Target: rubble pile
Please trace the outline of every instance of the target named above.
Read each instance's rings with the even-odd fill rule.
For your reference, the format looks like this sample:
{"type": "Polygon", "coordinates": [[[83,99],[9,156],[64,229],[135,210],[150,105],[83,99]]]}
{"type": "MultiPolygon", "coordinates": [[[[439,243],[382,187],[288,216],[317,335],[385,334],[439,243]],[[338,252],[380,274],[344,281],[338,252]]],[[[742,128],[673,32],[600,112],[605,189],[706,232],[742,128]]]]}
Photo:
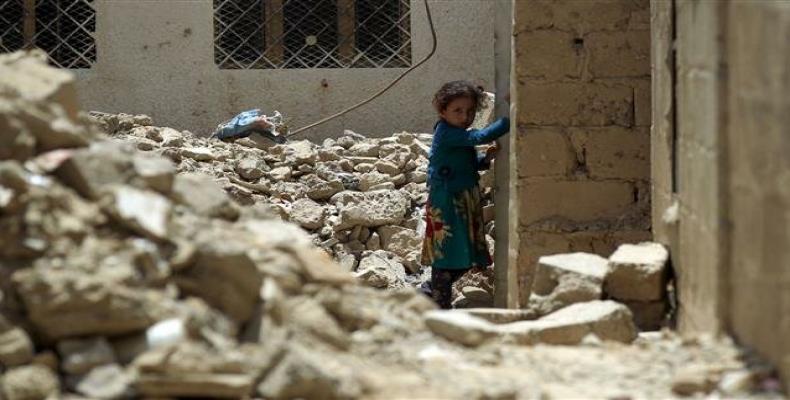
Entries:
{"type": "MultiPolygon", "coordinates": [[[[305,140],[280,144],[247,138],[227,143],[170,128],[153,126],[150,118],[145,116],[94,113],[94,117],[110,136],[131,144],[139,150],[166,157],[173,162],[176,174],[202,173],[211,176],[239,206],[256,205],[300,226],[308,232],[314,244],[324,249],[347,271],[353,272],[359,279],[375,287],[393,289],[419,285],[429,279],[430,274],[420,263],[424,207],[427,200],[426,177],[431,134],[398,133],[384,139],[370,139],[350,131],[337,139],[326,139],[320,146],[305,140]]],[[[483,176],[487,205],[489,241],[493,246],[493,205],[491,201],[491,173],[487,172],[483,176]]],[[[490,286],[484,297],[492,297],[490,286]]],[[[491,306],[490,300],[483,305],[491,306]]]]}
{"type": "MultiPolygon", "coordinates": [[[[355,173],[338,178],[343,190],[321,199],[287,196],[271,188],[279,186],[311,191],[324,183],[307,184],[300,182],[307,164],[252,166],[278,152],[239,145],[252,153],[240,162],[235,145],[210,143],[205,148],[189,147],[201,139],[156,128],[163,140],[150,139],[165,159],[131,142],[107,139],[78,110],[72,75],[46,67],[43,52],[26,58],[19,53],[0,57],[0,396],[3,400],[162,398],[456,398],[548,398],[604,392],[612,396],[668,397],[672,391],[738,393],[753,391],[768,374],[745,367],[733,345],[710,340],[668,351],[664,347],[679,343],[676,336],[637,336],[629,307],[611,300],[584,299],[541,317],[531,311],[481,309],[443,312],[413,288],[382,290],[363,284],[324,251],[355,241],[340,241],[322,250],[313,243],[365,228],[369,233],[356,275],[371,268],[371,256],[405,265],[408,258],[392,246],[366,249],[375,233],[382,242],[401,244],[414,202],[404,185],[388,190],[351,190],[355,173]],[[281,219],[312,221],[314,217],[293,212],[299,201],[321,203],[332,229],[327,238],[281,219]],[[570,361],[593,372],[587,380],[563,374],[570,361]],[[636,376],[599,366],[604,355],[616,366],[646,369],[636,376]],[[694,362],[706,373],[674,377],[674,368],[694,362]],[[218,166],[206,160],[232,154],[232,171],[209,169],[218,166]],[[290,178],[277,181],[261,180],[277,168],[290,178]],[[540,343],[583,345],[548,350],[540,343]],[[249,177],[264,172],[257,180],[232,177],[237,169],[249,177]],[[246,196],[254,201],[246,207],[237,203],[246,196]],[[706,386],[693,385],[701,375],[706,386]],[[182,141],[171,147],[158,144],[182,141]]],[[[630,300],[635,295],[615,289],[632,277],[652,276],[653,262],[638,261],[629,253],[613,258],[601,284],[630,300]]],[[[113,131],[153,130],[143,117],[107,117],[103,119],[113,131]]],[[[286,159],[311,158],[288,146],[280,148],[286,159]]],[[[296,147],[318,155],[322,149],[297,143],[296,147]]],[[[477,298],[464,286],[461,290],[468,302],[477,298]]],[[[337,183],[314,174],[330,187],[337,183]]],[[[375,274],[362,280],[377,282],[375,274]]],[[[559,272],[551,276],[566,282],[559,272]]]]}

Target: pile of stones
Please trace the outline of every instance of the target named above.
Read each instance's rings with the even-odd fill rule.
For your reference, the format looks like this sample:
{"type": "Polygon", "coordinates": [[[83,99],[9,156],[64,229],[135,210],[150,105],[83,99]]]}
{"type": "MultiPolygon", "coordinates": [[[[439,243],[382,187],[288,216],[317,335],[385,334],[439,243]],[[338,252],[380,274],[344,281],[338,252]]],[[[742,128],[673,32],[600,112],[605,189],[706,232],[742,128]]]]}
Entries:
{"type": "MultiPolygon", "coordinates": [[[[113,138],[130,144],[138,150],[162,156],[170,160],[176,173],[189,176],[197,172],[211,176],[238,206],[255,206],[296,224],[308,232],[314,244],[325,250],[346,270],[373,287],[393,289],[419,285],[429,279],[430,270],[421,265],[420,258],[424,228],[424,208],[427,200],[426,177],[431,134],[397,133],[388,138],[371,139],[347,130],[338,139],[327,139],[320,145],[304,140],[280,144],[248,138],[227,142],[206,138],[172,128],[153,126],[151,118],[141,115],[92,113],[99,127],[113,138]]],[[[493,205],[491,200],[492,172],[485,171],[482,179],[485,195],[485,212],[489,244],[493,248],[493,205]]],[[[489,284],[486,298],[492,297],[489,284]]]]}

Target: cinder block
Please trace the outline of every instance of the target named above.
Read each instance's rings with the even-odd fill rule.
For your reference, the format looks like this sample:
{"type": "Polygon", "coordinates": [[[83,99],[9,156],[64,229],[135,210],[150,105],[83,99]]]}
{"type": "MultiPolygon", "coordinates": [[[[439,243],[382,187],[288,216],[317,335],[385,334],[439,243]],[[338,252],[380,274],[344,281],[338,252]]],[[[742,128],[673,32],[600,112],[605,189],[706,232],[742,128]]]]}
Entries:
{"type": "Polygon", "coordinates": [[[621,245],[609,259],[609,271],[605,279],[604,287],[607,294],[613,298],[620,300],[641,301],[655,301],[664,299],[666,294],[667,272],[666,265],[669,258],[668,252],[662,244],[647,242],[636,245],[627,244],[621,245]]]}
{"type": "Polygon", "coordinates": [[[530,1],[514,1],[514,15],[517,29],[531,30],[536,29],[555,29],[572,31],[578,34],[601,30],[625,30],[632,25],[631,20],[645,21],[645,13],[649,18],[649,0],[632,1],[614,0],[580,1],[565,1],[531,0],[530,1]]]}
{"type": "Polygon", "coordinates": [[[590,178],[597,179],[610,179],[615,178],[632,180],[637,179],[649,180],[651,175],[650,162],[650,139],[649,132],[646,128],[630,129],[619,127],[606,127],[604,128],[571,128],[569,132],[573,146],[577,154],[582,157],[590,178]]]}
{"type": "Polygon", "coordinates": [[[516,138],[517,148],[517,169],[519,177],[556,176],[567,176],[572,170],[576,162],[576,156],[567,138],[561,130],[536,128],[537,129],[528,129],[524,132],[520,132],[516,138]]]}
{"type": "Polygon", "coordinates": [[[634,119],[633,88],[627,85],[615,83],[569,82],[550,82],[526,81],[519,84],[518,90],[517,116],[519,124],[542,125],[587,126],[605,126],[609,125],[632,126],[634,119]]]}
{"type": "Polygon", "coordinates": [[[619,32],[621,31],[594,32],[585,36],[583,44],[589,56],[588,70],[593,77],[598,78],[627,77],[650,77],[650,30],[640,30],[619,32]]]}
{"type": "Polygon", "coordinates": [[[554,80],[571,78],[576,79],[580,78],[583,70],[584,56],[583,48],[575,44],[576,35],[569,32],[553,30],[541,30],[537,31],[523,31],[514,35],[515,51],[515,56],[518,61],[515,65],[515,72],[518,77],[531,78],[542,78],[554,80]]]}
{"type": "Polygon", "coordinates": [[[577,221],[583,221],[611,217],[621,214],[627,207],[634,203],[634,194],[633,185],[627,182],[615,181],[557,181],[543,180],[530,182],[521,182],[517,183],[519,199],[517,206],[521,208],[519,224],[526,226],[545,218],[558,216],[577,221]]]}
{"type": "Polygon", "coordinates": [[[633,83],[634,89],[635,117],[634,117],[636,126],[650,127],[652,124],[652,91],[650,79],[640,79],[633,83]]]}

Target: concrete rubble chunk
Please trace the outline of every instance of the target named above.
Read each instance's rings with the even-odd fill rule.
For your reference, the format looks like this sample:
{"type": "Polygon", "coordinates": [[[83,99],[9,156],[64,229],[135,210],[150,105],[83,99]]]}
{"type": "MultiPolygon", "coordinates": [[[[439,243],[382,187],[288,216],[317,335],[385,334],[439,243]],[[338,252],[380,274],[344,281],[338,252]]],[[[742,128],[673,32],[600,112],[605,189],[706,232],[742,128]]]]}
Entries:
{"type": "Polygon", "coordinates": [[[484,319],[473,316],[461,310],[443,311],[435,311],[425,314],[425,323],[435,334],[468,346],[476,346],[494,338],[519,344],[532,345],[540,343],[563,345],[572,345],[580,343],[587,335],[593,334],[602,340],[608,340],[629,343],[638,336],[630,312],[626,306],[612,301],[592,301],[572,305],[536,320],[530,320],[500,324],[494,324],[484,319]]]}
{"type": "Polygon", "coordinates": [[[262,281],[262,277],[255,264],[248,254],[249,249],[243,243],[235,242],[219,241],[201,244],[197,249],[196,260],[194,265],[179,272],[175,278],[178,287],[186,293],[205,299],[208,303],[225,313],[239,323],[247,321],[253,313],[262,281]]]}
{"type": "Polygon", "coordinates": [[[58,352],[61,357],[61,369],[68,374],[77,375],[82,375],[88,372],[95,367],[108,364],[115,363],[115,355],[112,348],[106,338],[100,337],[87,339],[73,339],[60,341],[57,345],[58,352]]]}
{"type": "Polygon", "coordinates": [[[323,207],[314,201],[306,198],[295,201],[292,206],[291,220],[306,229],[313,230],[317,229],[323,226],[324,223],[325,211],[323,207]]]}
{"type": "Polygon", "coordinates": [[[83,196],[90,199],[97,199],[101,193],[102,189],[110,185],[127,183],[131,179],[133,170],[131,159],[117,144],[103,144],[76,151],[53,172],[63,182],[74,189],[83,196]]]}
{"type": "Polygon", "coordinates": [[[373,287],[394,289],[405,286],[405,268],[403,264],[394,259],[385,252],[380,250],[375,251],[361,259],[358,267],[355,276],[373,287]]]}
{"type": "Polygon", "coordinates": [[[108,190],[107,210],[114,219],[128,228],[140,234],[153,239],[164,239],[168,237],[168,228],[171,212],[171,203],[169,199],[155,192],[136,189],[128,186],[117,186],[108,190]]]}
{"type": "Polygon", "coordinates": [[[259,179],[264,176],[264,172],[268,169],[267,165],[262,161],[248,158],[244,158],[246,159],[239,160],[236,165],[235,170],[243,179],[250,181],[254,181],[259,179]]]}
{"type": "Polygon", "coordinates": [[[60,384],[58,378],[53,371],[48,368],[37,365],[28,365],[14,368],[6,371],[4,375],[0,377],[0,385],[5,400],[43,400],[51,398],[51,396],[57,396],[60,390],[60,384]]]}
{"type": "Polygon", "coordinates": [[[180,152],[181,156],[202,162],[212,161],[216,158],[214,154],[210,148],[200,147],[195,147],[191,148],[182,148],[180,152]]]}
{"type": "Polygon", "coordinates": [[[222,189],[213,179],[208,176],[200,174],[180,174],[176,176],[173,188],[173,198],[177,201],[188,206],[200,215],[235,220],[239,215],[238,209],[232,205],[229,199],[225,194],[222,189]]]}
{"type": "Polygon", "coordinates": [[[396,225],[402,222],[410,204],[409,200],[403,193],[396,191],[377,191],[365,193],[362,197],[360,201],[356,204],[340,207],[340,222],[335,226],[335,230],[340,230],[349,229],[358,225],[366,227],[376,227],[386,225],[396,225]]]}
{"type": "Polygon", "coordinates": [[[137,358],[134,363],[140,374],[134,382],[135,389],[142,395],[148,397],[197,397],[220,398],[245,398],[252,394],[258,370],[237,349],[222,353],[201,343],[187,341],[174,346],[150,350],[137,358]]]}
{"type": "Polygon", "coordinates": [[[14,287],[24,303],[30,320],[40,335],[55,340],[72,337],[95,335],[119,335],[135,332],[146,328],[167,314],[169,305],[163,292],[142,288],[132,288],[116,282],[104,272],[90,274],[83,272],[65,270],[30,268],[16,271],[13,276],[14,287]],[[72,288],[67,292],[63,288],[72,288]]]}
{"type": "Polygon", "coordinates": [[[621,245],[609,258],[609,271],[606,276],[604,286],[607,294],[616,299],[634,301],[655,301],[664,299],[666,294],[667,272],[666,265],[669,258],[668,252],[661,244],[648,242],[635,245],[627,244],[621,245]]]}
{"type": "Polygon", "coordinates": [[[358,398],[364,394],[365,386],[353,369],[331,355],[292,344],[283,359],[264,379],[257,387],[257,393],[265,398],[278,399],[303,398],[328,399],[333,398],[358,398]]]}
{"type": "Polygon", "coordinates": [[[172,163],[165,159],[157,157],[149,157],[139,156],[133,158],[133,165],[135,176],[142,180],[146,187],[168,196],[172,189],[175,173],[175,169],[172,163]]]}
{"type": "Polygon", "coordinates": [[[597,255],[585,253],[571,253],[569,254],[561,254],[550,256],[544,256],[539,259],[537,269],[535,273],[535,281],[533,285],[533,291],[540,295],[550,294],[562,278],[568,275],[580,276],[587,280],[601,284],[608,270],[607,265],[607,260],[597,255]]]}

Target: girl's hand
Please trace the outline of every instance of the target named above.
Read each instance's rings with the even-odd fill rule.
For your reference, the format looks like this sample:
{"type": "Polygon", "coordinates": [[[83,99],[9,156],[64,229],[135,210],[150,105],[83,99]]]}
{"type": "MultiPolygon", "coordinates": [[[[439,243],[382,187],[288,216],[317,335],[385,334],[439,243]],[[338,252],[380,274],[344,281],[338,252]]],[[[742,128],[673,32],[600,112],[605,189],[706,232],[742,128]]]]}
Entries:
{"type": "Polygon", "coordinates": [[[499,150],[499,148],[497,144],[493,144],[487,148],[485,152],[485,156],[484,156],[486,161],[489,162],[494,159],[499,150]]]}

